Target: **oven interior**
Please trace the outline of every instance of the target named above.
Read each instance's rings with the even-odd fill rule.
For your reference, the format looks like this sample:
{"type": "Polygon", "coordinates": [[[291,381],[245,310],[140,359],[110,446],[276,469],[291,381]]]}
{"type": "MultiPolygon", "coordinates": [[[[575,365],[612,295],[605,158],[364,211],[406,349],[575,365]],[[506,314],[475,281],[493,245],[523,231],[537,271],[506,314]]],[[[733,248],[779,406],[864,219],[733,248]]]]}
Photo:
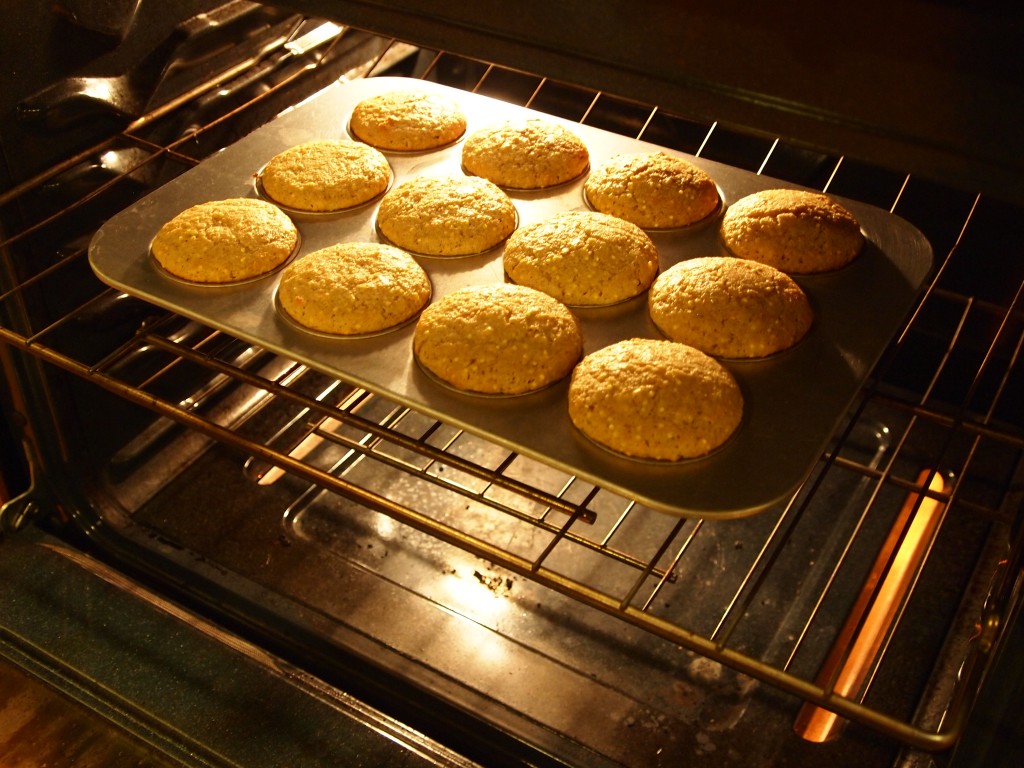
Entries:
{"type": "Polygon", "coordinates": [[[1019,608],[1022,536],[1021,209],[1016,202],[743,128],[471,56],[283,9],[234,2],[145,25],[136,17],[125,28],[77,17],[57,21],[95,44],[101,66],[26,95],[3,116],[8,188],[1,195],[0,350],[10,386],[6,405],[17,441],[27,450],[26,492],[2,509],[5,545],[42,532],[73,545],[331,686],[348,691],[475,759],[495,764],[668,765],[697,757],[722,765],[926,765],[951,759],[1019,608]],[[106,287],[91,273],[86,250],[99,223],[334,81],[384,75],[426,79],[879,207],[907,219],[925,234],[935,253],[935,269],[917,304],[794,496],[760,514],[738,521],[667,516],[342,381],[106,287]]]}

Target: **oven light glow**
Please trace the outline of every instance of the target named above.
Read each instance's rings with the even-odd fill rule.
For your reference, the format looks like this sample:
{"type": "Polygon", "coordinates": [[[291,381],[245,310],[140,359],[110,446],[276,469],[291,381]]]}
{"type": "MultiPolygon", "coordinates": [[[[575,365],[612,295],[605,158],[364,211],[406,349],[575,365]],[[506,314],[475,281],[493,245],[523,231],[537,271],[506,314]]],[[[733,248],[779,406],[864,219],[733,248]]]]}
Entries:
{"type": "Polygon", "coordinates": [[[398,529],[398,525],[395,520],[385,515],[378,515],[373,523],[373,527],[375,531],[382,540],[387,541],[391,540],[396,534],[398,529]]]}
{"type": "MultiPolygon", "coordinates": [[[[871,671],[878,660],[903,604],[941,524],[946,504],[939,499],[912,491],[907,497],[887,540],[883,546],[841,633],[819,674],[818,682],[839,696],[856,700],[870,679],[871,671]]],[[[801,708],[794,727],[799,736],[809,741],[821,743],[836,738],[847,722],[832,711],[807,703],[801,708]]],[[[931,469],[924,469],[918,477],[918,486],[937,496],[950,491],[942,475],[931,469]]]]}
{"type": "Polygon", "coordinates": [[[82,82],[81,93],[87,97],[102,102],[113,100],[114,95],[113,90],[109,81],[103,78],[84,78],[82,82]]]}
{"type": "MultiPolygon", "coordinates": [[[[477,626],[471,631],[457,633],[459,649],[447,647],[447,652],[460,659],[459,663],[473,665],[492,673],[510,664],[513,660],[508,651],[507,643],[496,636],[493,643],[487,639],[492,631],[496,631],[514,607],[506,595],[510,588],[510,580],[484,571],[465,562],[457,567],[447,570],[433,583],[431,598],[446,611],[477,626]]],[[[440,639],[436,637],[423,639],[428,645],[440,639]]]]}
{"type": "Polygon", "coordinates": [[[468,567],[446,575],[439,583],[439,587],[445,594],[438,601],[456,612],[489,627],[493,627],[498,620],[510,610],[512,604],[506,597],[514,582],[509,578],[468,567]]]}
{"type": "Polygon", "coordinates": [[[99,157],[103,168],[114,168],[118,163],[118,153],[114,151],[106,151],[99,157]]]}

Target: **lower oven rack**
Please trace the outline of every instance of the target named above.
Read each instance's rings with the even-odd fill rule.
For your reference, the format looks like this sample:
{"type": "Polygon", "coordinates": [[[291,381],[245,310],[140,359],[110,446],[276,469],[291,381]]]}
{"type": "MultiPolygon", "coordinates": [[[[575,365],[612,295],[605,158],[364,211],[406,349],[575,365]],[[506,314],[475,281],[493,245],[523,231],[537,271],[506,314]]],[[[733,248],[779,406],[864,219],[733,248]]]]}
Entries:
{"type": "MultiPolygon", "coordinates": [[[[941,265],[913,316],[893,344],[828,449],[790,500],[743,527],[666,517],[360,390],[320,379],[316,372],[175,316],[137,303],[89,279],[85,241],[78,237],[70,251],[53,246],[49,232],[90,212],[96,202],[158,162],[187,168],[201,159],[203,133],[249,107],[244,104],[183,139],[156,145],[149,136],[146,117],[83,156],[133,146],[147,158],[57,212],[21,229],[0,242],[8,270],[1,295],[0,351],[62,370],[158,417],[147,429],[155,443],[174,424],[239,452],[254,483],[271,483],[280,471],[309,484],[284,514],[295,518],[318,489],[346,498],[608,616],[911,746],[929,750],[949,748],[962,733],[1021,567],[1021,429],[1005,415],[1008,392],[1018,386],[1022,314],[1020,281],[1006,302],[992,301],[952,289],[945,279],[985,200],[952,194],[964,224],[935,250],[941,265]],[[919,619],[929,571],[941,567],[946,530],[970,529],[978,554],[962,572],[947,626],[933,661],[941,671],[920,682],[920,694],[889,709],[886,654],[897,656],[905,629],[919,619]],[[891,500],[913,518],[929,508],[936,521],[916,550],[854,691],[840,689],[842,674],[820,677],[818,670],[843,628],[823,618],[828,604],[855,605],[862,584],[869,606],[880,602],[879,590],[911,534],[891,515],[876,511],[891,500]],[[693,612],[678,612],[678,597],[712,556],[730,565],[729,588],[693,612]],[[424,511],[398,480],[370,488],[353,479],[355,466],[381,465],[389,477],[415,478],[452,501],[439,512],[424,511]],[[81,343],[92,322],[112,308],[136,329],[117,344],[81,343]],[[801,616],[788,615],[785,579],[797,572],[814,589],[801,616]],[[976,364],[953,405],[938,395],[962,370],[966,349],[976,364]],[[250,428],[253,415],[274,407],[284,413],[271,430],[250,428]],[[469,504],[487,511],[479,528],[451,513],[452,507],[469,504]],[[862,573],[851,564],[875,557],[889,539],[893,545],[875,573],[862,573]],[[42,296],[57,309],[39,322],[28,309],[42,296]],[[907,355],[923,350],[927,366],[905,374],[907,355]],[[773,618],[786,621],[764,641],[759,627],[773,618]],[[982,456],[995,456],[998,471],[979,470],[982,456]],[[980,349],[971,333],[978,324],[986,328],[980,349]],[[954,320],[932,318],[938,306],[951,312],[954,320]],[[829,544],[820,560],[815,536],[829,544]],[[832,519],[845,521],[842,530],[828,531],[832,519]],[[71,284],[76,290],[57,294],[52,287],[71,284]],[[204,381],[189,391],[182,382],[204,381]]],[[[506,75],[534,84],[526,105],[542,104],[543,89],[562,85],[386,40],[379,56],[357,74],[367,77],[411,56],[422,62],[413,76],[436,77],[446,57],[460,80],[479,73],[466,88],[485,89],[506,75]]],[[[43,382],[36,391],[22,386],[20,410],[47,413],[61,393],[43,382]]],[[[50,179],[44,175],[3,194],[0,207],[10,211],[33,198],[50,179]]],[[[628,104],[621,127],[642,133],[665,115],[628,104]]],[[[582,120],[598,119],[603,94],[587,92],[582,120]]],[[[888,204],[900,213],[913,181],[903,179],[888,204]]],[[[5,525],[21,524],[26,498],[4,509],[5,525]]],[[[769,173],[785,146],[774,142],[759,166],[769,173]]],[[[824,178],[827,189],[840,174],[844,160],[836,158],[824,178]]],[[[711,126],[693,151],[703,152],[718,126],[711,126]]],[[[867,609],[852,630],[865,629],[867,609]]],[[[55,455],[37,445],[38,457],[55,455]]]]}

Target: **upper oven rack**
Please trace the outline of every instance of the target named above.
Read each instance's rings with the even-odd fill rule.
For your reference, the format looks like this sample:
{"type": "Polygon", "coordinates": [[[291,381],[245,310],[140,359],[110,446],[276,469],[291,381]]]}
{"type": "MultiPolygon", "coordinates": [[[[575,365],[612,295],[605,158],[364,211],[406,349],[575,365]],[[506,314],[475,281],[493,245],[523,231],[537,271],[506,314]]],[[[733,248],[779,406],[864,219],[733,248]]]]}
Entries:
{"type": "MultiPolygon", "coordinates": [[[[89,382],[166,420],[240,452],[257,482],[280,469],[321,489],[347,498],[576,601],[907,744],[929,750],[950,747],[962,733],[1020,568],[1022,542],[1011,540],[1020,515],[1020,478],[1016,462],[1024,443],[1020,430],[1001,419],[1003,396],[1019,373],[1022,286],[1018,284],[1008,303],[986,301],[950,288],[942,280],[983,202],[977,197],[964,206],[961,227],[947,243],[934,243],[941,266],[921,302],[817,465],[788,503],[764,513],[740,548],[746,553],[736,586],[690,624],[673,619],[659,607],[659,594],[685,579],[712,523],[664,517],[569,477],[556,477],[512,452],[499,451],[370,393],[316,380],[317,373],[155,308],[142,309],[135,332],[112,348],[82,346],[79,328],[126,299],[91,278],[82,237],[68,251],[52,244],[50,235],[158,161],[187,168],[202,160],[204,134],[287,86],[283,84],[179,139],[158,144],[147,132],[155,117],[144,117],[79,158],[127,147],[141,150],[146,158],[54,213],[25,226],[0,242],[7,272],[0,295],[2,345],[89,382]],[[962,674],[937,674],[913,706],[890,712],[883,701],[840,690],[840,674],[820,679],[801,655],[819,611],[798,622],[785,649],[748,646],[747,628],[804,534],[835,501],[823,489],[836,477],[842,489],[857,488],[856,524],[833,545],[839,556],[823,577],[824,588],[815,605],[828,601],[848,554],[889,533],[867,530],[878,499],[897,496],[912,517],[928,506],[937,511],[939,526],[919,548],[920,558],[891,607],[895,617],[880,637],[882,658],[913,614],[910,604],[940,532],[960,518],[980,519],[989,531],[976,569],[965,576],[957,622],[978,623],[975,640],[943,649],[934,662],[947,672],[963,665],[962,674]],[[369,488],[347,479],[349,467],[370,460],[485,508],[546,538],[538,550],[524,554],[389,494],[387,488],[369,488]],[[931,396],[968,343],[965,331],[980,318],[994,327],[960,404],[951,407],[931,396]],[[886,383],[885,370],[899,364],[917,331],[927,338],[931,363],[921,392],[886,383]],[[283,405],[294,417],[269,436],[248,431],[248,411],[225,407],[225,391],[241,391],[240,402],[283,405]],[[628,576],[590,582],[563,563],[579,551],[628,576]],[[619,542],[636,521],[665,523],[665,531],[637,552],[619,542]],[[997,453],[1013,465],[995,483],[975,477],[980,453],[997,453]],[[959,320],[936,331],[929,323],[933,306],[951,307],[959,320]],[[923,457],[912,447],[919,432],[935,433],[942,447],[923,457]],[[178,379],[214,381],[187,397],[172,396],[178,379]],[[58,311],[41,322],[27,309],[43,295],[58,311]],[[878,425],[877,446],[863,447],[865,426],[878,425]],[[988,405],[977,407],[978,391],[984,391],[988,405]]],[[[484,89],[506,73],[535,83],[525,105],[534,106],[544,88],[559,84],[470,60],[459,60],[459,72],[478,72],[467,88],[484,89]]],[[[12,212],[73,164],[75,159],[0,196],[0,209],[12,212]]],[[[343,76],[371,76],[413,50],[391,39],[371,63],[343,76]]],[[[629,104],[640,112],[637,139],[664,115],[656,109],[629,104]]],[[[888,204],[899,212],[914,182],[903,178],[888,204]]],[[[416,76],[431,77],[446,53],[427,54],[416,76]]],[[[589,91],[582,120],[595,119],[604,94],[589,91]]],[[[841,174],[843,160],[835,157],[825,177],[825,189],[841,174]]],[[[867,672],[871,687],[885,690],[883,666],[867,672]]],[[[759,166],[768,170],[784,146],[775,141],[759,166]]],[[[701,152],[717,128],[712,124],[695,150],[701,152]]],[[[18,501],[4,511],[4,520],[17,520],[18,501]]],[[[58,398],[46,388],[23,397],[58,398]]],[[[909,536],[893,527],[898,545],[909,536]]],[[[892,556],[879,564],[888,573],[892,556]]]]}

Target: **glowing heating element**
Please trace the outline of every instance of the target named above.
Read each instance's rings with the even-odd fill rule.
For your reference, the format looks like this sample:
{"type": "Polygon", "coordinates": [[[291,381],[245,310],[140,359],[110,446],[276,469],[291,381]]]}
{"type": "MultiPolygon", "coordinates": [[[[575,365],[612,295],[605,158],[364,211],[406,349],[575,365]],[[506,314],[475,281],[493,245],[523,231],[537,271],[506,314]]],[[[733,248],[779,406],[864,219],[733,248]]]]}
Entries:
{"type": "MultiPolygon", "coordinates": [[[[877,657],[938,529],[945,507],[945,502],[913,492],[908,495],[845,623],[817,677],[817,684],[839,696],[852,699],[861,696],[864,683],[877,661],[877,657]]],[[[794,727],[797,734],[808,741],[825,742],[838,736],[846,722],[839,715],[808,702],[800,710],[794,727]]],[[[941,475],[927,468],[918,476],[918,486],[938,495],[946,492],[946,484],[941,475]]]]}

